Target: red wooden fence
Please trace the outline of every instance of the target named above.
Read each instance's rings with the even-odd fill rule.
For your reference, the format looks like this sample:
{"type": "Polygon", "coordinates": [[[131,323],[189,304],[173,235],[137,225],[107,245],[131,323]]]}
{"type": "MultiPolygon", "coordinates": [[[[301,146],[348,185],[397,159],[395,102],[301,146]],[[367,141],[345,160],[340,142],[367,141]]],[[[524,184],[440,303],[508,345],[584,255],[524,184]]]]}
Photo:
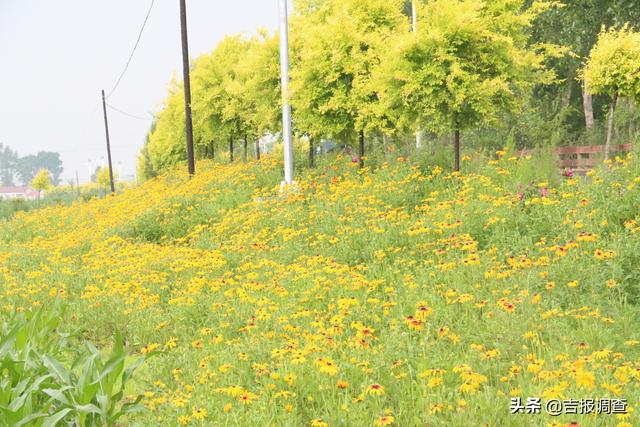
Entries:
{"type": "MultiPolygon", "coordinates": [[[[578,172],[587,171],[593,168],[603,161],[606,145],[598,145],[596,146],[581,146],[559,147],[553,150],[558,156],[558,166],[562,169],[571,169],[578,172]]],[[[632,144],[624,144],[626,145],[610,146],[610,156],[614,156],[617,153],[627,153],[632,151],[632,144]]],[[[532,154],[533,150],[527,150],[516,151],[515,155],[521,157],[532,154]]]]}

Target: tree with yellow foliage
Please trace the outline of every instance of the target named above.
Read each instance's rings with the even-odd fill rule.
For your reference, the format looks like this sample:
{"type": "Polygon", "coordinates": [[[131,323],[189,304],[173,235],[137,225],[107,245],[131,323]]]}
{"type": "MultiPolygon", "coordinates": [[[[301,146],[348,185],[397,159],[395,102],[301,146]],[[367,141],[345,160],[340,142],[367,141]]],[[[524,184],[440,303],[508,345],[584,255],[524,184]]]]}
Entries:
{"type": "Polygon", "coordinates": [[[592,50],[582,74],[585,84],[591,94],[606,94],[611,96],[611,101],[605,152],[605,158],[608,158],[613,137],[614,117],[619,96],[640,99],[640,33],[631,29],[627,24],[620,29],[611,28],[602,30],[596,44],[592,50]]]}
{"type": "Polygon", "coordinates": [[[51,177],[50,172],[46,169],[40,169],[36,175],[33,179],[30,184],[33,189],[38,191],[38,205],[40,202],[41,192],[48,190],[51,186],[51,177]]]}
{"type": "Polygon", "coordinates": [[[525,0],[431,0],[425,4],[418,4],[420,30],[415,34],[406,33],[394,39],[392,45],[386,47],[380,66],[374,71],[371,86],[377,89],[380,110],[392,115],[396,127],[415,129],[424,125],[430,130],[438,133],[451,132],[454,140],[455,170],[460,170],[461,132],[497,123],[503,114],[519,112],[526,94],[537,84],[546,84],[555,81],[555,74],[545,68],[545,61],[549,55],[561,55],[564,50],[553,45],[533,46],[529,44],[529,31],[537,16],[555,6],[552,2],[538,1],[527,9],[525,0]]]}

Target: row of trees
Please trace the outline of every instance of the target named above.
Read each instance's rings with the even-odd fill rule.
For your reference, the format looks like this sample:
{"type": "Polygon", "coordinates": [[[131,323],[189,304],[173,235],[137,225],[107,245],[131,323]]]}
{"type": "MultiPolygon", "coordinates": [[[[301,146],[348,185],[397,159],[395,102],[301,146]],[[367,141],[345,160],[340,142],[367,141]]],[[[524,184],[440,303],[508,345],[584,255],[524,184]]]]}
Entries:
{"type": "Polygon", "coordinates": [[[51,179],[54,185],[58,185],[60,180],[60,176],[63,171],[63,167],[62,162],[58,153],[41,151],[35,155],[19,156],[17,152],[8,147],[0,143],[0,184],[3,186],[13,186],[17,181],[27,186],[41,169],[47,169],[51,174],[51,179]]]}
{"type": "MultiPolygon", "coordinates": [[[[412,33],[410,21],[411,3],[404,0],[298,0],[291,24],[292,64],[290,101],[294,110],[294,126],[297,134],[308,137],[312,165],[314,144],[327,137],[357,146],[361,163],[365,152],[365,139],[372,136],[399,137],[425,130],[434,134],[452,134],[459,169],[461,133],[505,124],[518,125],[512,118],[523,112],[523,106],[543,110],[540,119],[559,113],[558,104],[565,108],[571,103],[578,75],[603,23],[615,25],[638,13],[637,8],[627,7],[624,0],[570,1],[564,6],[552,1],[512,0],[438,0],[416,1],[417,27],[412,33]]],[[[280,131],[280,86],[278,36],[262,31],[255,37],[229,36],[210,54],[201,56],[193,64],[192,83],[196,153],[199,158],[212,157],[223,147],[228,146],[233,161],[234,143],[241,141],[247,156],[249,142],[280,131]]],[[[180,83],[174,79],[164,108],[158,115],[139,159],[139,175],[144,178],[185,159],[184,112],[180,83]]],[[[586,128],[593,122],[593,99],[587,94],[605,92],[591,76],[605,71],[592,67],[584,76],[592,81],[583,96],[586,128]]]]}

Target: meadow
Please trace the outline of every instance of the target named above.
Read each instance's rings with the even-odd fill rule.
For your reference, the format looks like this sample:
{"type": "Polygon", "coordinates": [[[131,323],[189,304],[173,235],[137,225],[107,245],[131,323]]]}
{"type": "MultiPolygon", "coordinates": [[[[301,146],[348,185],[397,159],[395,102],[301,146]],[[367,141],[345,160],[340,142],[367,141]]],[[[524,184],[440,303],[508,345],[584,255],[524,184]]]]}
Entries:
{"type": "Polygon", "coordinates": [[[71,361],[85,339],[97,347],[96,357],[123,350],[113,345],[116,331],[123,336],[127,367],[150,354],[119,398],[129,403],[140,393],[145,411],[123,415],[120,424],[138,426],[385,426],[631,426],[640,424],[640,309],[640,162],[632,156],[614,159],[584,177],[542,171],[536,158],[517,158],[501,150],[489,160],[463,159],[463,173],[450,173],[437,166],[422,166],[398,157],[361,170],[348,158],[329,159],[298,177],[296,189],[280,193],[281,164],[267,157],[259,162],[224,164],[200,161],[195,178],[177,169],[115,196],[20,213],[0,224],[0,304],[5,324],[17,312],[63,306],[56,329],[72,333],[58,358],[79,376],[82,369],[71,361]],[[627,414],[572,415],[510,414],[511,397],[551,399],[627,399],[627,414]]]}

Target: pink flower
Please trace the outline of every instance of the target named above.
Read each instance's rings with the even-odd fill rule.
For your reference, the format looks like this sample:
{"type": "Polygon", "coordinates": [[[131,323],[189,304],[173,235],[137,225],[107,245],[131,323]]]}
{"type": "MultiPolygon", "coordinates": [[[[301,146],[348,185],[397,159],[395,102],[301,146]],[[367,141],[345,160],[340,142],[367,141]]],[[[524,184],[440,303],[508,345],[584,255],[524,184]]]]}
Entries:
{"type": "Polygon", "coordinates": [[[525,194],[522,192],[518,192],[517,195],[520,201],[523,201],[525,198],[525,194]]]}
{"type": "Polygon", "coordinates": [[[566,169],[563,174],[564,176],[568,178],[572,178],[574,175],[573,171],[570,169],[566,169]]]}
{"type": "Polygon", "coordinates": [[[545,198],[548,197],[548,189],[545,187],[544,187],[540,189],[540,192],[541,196],[545,198]]]}
{"type": "Polygon", "coordinates": [[[360,161],[359,157],[356,156],[352,156],[352,163],[358,163],[360,161]]]}

